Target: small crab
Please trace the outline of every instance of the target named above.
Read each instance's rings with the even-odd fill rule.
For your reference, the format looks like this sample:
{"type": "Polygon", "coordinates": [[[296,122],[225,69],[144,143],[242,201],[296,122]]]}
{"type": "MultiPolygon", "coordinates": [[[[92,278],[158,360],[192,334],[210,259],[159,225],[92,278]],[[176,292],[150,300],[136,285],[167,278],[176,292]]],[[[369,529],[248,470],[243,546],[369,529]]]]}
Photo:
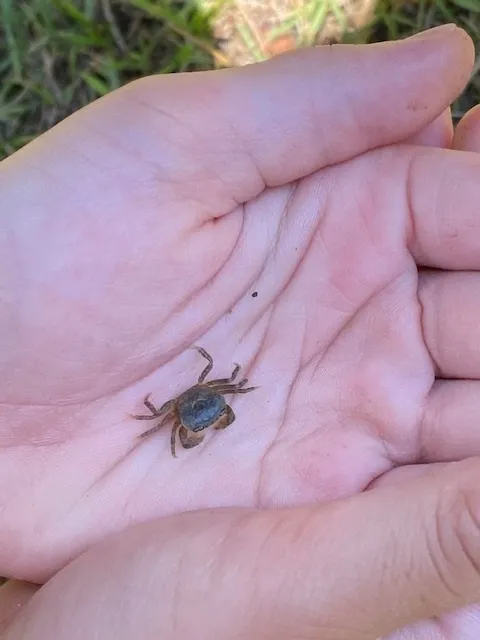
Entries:
{"type": "Polygon", "coordinates": [[[258,387],[244,387],[248,381],[246,377],[237,383],[233,383],[241,369],[240,365],[235,364],[230,377],[203,382],[213,367],[213,359],[206,350],[200,347],[193,347],[209,362],[198,378],[197,384],[188,389],[178,396],[166,402],[158,409],[149,401],[150,393],[143,402],[152,415],[132,415],[136,420],[151,420],[159,418],[163,418],[156,426],[142,433],[139,437],[144,438],[158,431],[168,420],[173,419],[173,425],[171,433],[171,450],[173,457],[176,457],[175,449],[177,429],[180,441],[184,449],[190,449],[200,444],[206,435],[202,432],[209,427],[216,429],[224,429],[235,421],[235,415],[231,407],[226,402],[223,395],[249,393],[258,387]]]}

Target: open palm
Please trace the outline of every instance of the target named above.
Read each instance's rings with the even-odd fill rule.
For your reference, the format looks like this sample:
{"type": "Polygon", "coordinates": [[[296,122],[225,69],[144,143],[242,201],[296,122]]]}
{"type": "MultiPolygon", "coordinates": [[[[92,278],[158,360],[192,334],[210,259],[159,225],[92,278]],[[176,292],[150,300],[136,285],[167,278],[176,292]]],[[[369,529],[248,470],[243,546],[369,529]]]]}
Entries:
{"type": "MultiPolygon", "coordinates": [[[[476,155],[403,143],[443,110],[464,80],[451,75],[420,110],[424,80],[443,66],[438,56],[428,61],[418,79],[398,77],[398,88],[384,97],[381,60],[372,68],[369,48],[360,57],[368,95],[353,83],[349,103],[339,108],[333,128],[324,125],[334,115],[319,86],[309,86],[319,52],[303,52],[301,71],[294,55],[251,69],[140,81],[90,106],[3,164],[0,180],[4,247],[2,332],[6,346],[1,357],[0,544],[3,573],[40,581],[94,541],[136,522],[191,508],[229,506],[289,506],[337,498],[361,491],[389,470],[412,463],[446,461],[480,451],[480,438],[470,434],[468,418],[478,395],[476,379],[480,373],[480,356],[464,333],[479,320],[469,293],[480,284],[477,274],[453,271],[479,269],[478,178],[480,163],[476,155]],[[194,384],[206,363],[192,345],[204,347],[214,358],[213,378],[228,377],[237,361],[256,391],[226,398],[238,417],[228,429],[209,433],[200,446],[171,456],[169,427],[142,441],[136,437],[153,423],[133,421],[129,413],[141,413],[147,392],[157,407],[194,384]],[[464,307],[464,326],[452,326],[451,308],[464,307]],[[451,434],[462,414],[462,434],[451,434]]],[[[333,89],[328,101],[342,103],[341,87],[333,89]]],[[[345,54],[339,53],[336,65],[349,67],[345,54]]]]}

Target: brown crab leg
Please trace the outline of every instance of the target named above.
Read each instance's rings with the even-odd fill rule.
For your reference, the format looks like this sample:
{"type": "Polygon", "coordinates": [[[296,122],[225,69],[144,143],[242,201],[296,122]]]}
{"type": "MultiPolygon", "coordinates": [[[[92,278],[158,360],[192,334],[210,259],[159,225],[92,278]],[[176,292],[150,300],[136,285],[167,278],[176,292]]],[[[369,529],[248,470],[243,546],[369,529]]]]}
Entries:
{"type": "Polygon", "coordinates": [[[201,347],[194,347],[209,363],[201,373],[198,379],[198,384],[202,383],[213,368],[213,359],[207,351],[201,347]]]}
{"type": "MultiPolygon", "coordinates": [[[[236,378],[241,367],[237,364],[235,364],[232,374],[229,378],[223,378],[209,381],[204,384],[209,387],[221,384],[223,385],[232,383],[236,378]]],[[[237,384],[244,384],[248,381],[245,378],[245,382],[243,381],[237,384]]]]}
{"type": "Polygon", "coordinates": [[[160,417],[172,409],[175,401],[173,400],[168,401],[165,403],[158,410],[149,400],[150,394],[148,394],[144,400],[144,405],[151,411],[151,415],[140,415],[128,414],[133,418],[139,420],[151,420],[160,417]]]}
{"type": "Polygon", "coordinates": [[[167,420],[168,421],[171,417],[170,413],[169,411],[157,425],[150,429],[142,433],[137,437],[141,438],[144,438],[160,430],[167,420]]]}
{"type": "Polygon", "coordinates": [[[225,429],[226,428],[233,423],[235,419],[235,415],[232,408],[227,405],[225,409],[225,413],[221,416],[213,426],[215,430],[225,429]]]}
{"type": "Polygon", "coordinates": [[[227,385],[214,388],[215,392],[221,394],[239,394],[248,393],[252,391],[257,389],[259,387],[250,387],[246,388],[240,387],[236,385],[227,385]]]}
{"type": "Polygon", "coordinates": [[[173,457],[176,458],[175,443],[176,445],[176,435],[179,424],[179,420],[175,420],[172,426],[171,434],[170,439],[171,452],[173,457]]]}
{"type": "Polygon", "coordinates": [[[244,386],[248,381],[247,377],[239,382],[234,384],[230,384],[228,379],[221,379],[215,380],[205,383],[205,385],[213,389],[217,390],[218,387],[225,388],[233,387],[240,388],[244,386]]]}
{"type": "Polygon", "coordinates": [[[182,425],[179,430],[179,438],[183,448],[188,449],[195,447],[201,443],[204,440],[205,434],[201,432],[193,432],[187,429],[182,425]]]}

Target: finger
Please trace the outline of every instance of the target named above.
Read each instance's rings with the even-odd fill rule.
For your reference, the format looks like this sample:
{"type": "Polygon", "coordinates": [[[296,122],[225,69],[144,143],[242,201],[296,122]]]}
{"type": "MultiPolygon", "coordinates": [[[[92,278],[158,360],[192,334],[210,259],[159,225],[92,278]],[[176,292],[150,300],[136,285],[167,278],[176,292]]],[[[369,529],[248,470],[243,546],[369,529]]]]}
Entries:
{"type": "Polygon", "coordinates": [[[453,135],[453,126],[450,107],[444,111],[430,123],[425,127],[406,139],[405,143],[431,147],[448,148],[452,145],[453,135]]]}
{"type": "MultiPolygon", "coordinates": [[[[111,179],[111,169],[121,176],[122,188],[154,183],[167,174],[172,182],[189,185],[188,193],[191,200],[209,201],[205,209],[213,218],[256,195],[266,186],[285,184],[330,164],[340,162],[369,149],[403,140],[421,129],[442,113],[462,90],[470,75],[474,55],[472,42],[465,32],[454,25],[445,25],[402,41],[356,46],[338,45],[304,49],[273,58],[265,63],[221,71],[170,76],[155,76],[133,83],[95,103],[58,126],[44,138],[29,147],[36,151],[35,165],[48,167],[61,184],[70,184],[72,172],[85,173],[85,157],[92,165],[109,168],[98,179],[111,179]],[[71,160],[78,165],[64,170],[65,160],[56,150],[57,135],[60,146],[76,150],[71,160]],[[112,148],[129,160],[138,158],[139,170],[111,162],[112,148]]],[[[167,201],[174,201],[176,194],[174,190],[167,201]]]]}
{"type": "Polygon", "coordinates": [[[417,480],[423,478],[434,475],[447,470],[449,462],[434,462],[432,463],[418,463],[410,465],[405,465],[394,468],[388,472],[377,478],[368,486],[368,490],[375,488],[382,488],[396,486],[407,481],[417,480]]]}
{"type": "Polygon", "coordinates": [[[89,551],[51,580],[16,619],[7,640],[50,637],[75,639],[90,637],[120,640],[133,637],[206,640],[256,638],[289,640],[293,637],[324,638],[331,640],[371,640],[416,621],[441,614],[476,601],[480,593],[480,460],[453,464],[421,478],[369,491],[353,498],[308,509],[273,511],[226,510],[192,513],[137,527],[89,551]]]}
{"type": "Polygon", "coordinates": [[[480,152],[480,105],[477,105],[465,114],[458,124],[455,130],[453,142],[453,145],[456,149],[478,153],[480,152]]]}
{"type": "Polygon", "coordinates": [[[11,625],[15,617],[20,611],[30,600],[39,588],[38,586],[30,583],[13,580],[9,580],[5,585],[0,588],[0,634],[4,633],[7,627],[11,625]]]}
{"type": "MultiPolygon", "coordinates": [[[[239,145],[254,163],[267,186],[282,184],[300,178],[322,167],[343,161],[371,148],[402,140],[421,129],[446,109],[452,100],[463,88],[469,77],[473,62],[473,46],[465,33],[451,24],[400,42],[351,47],[342,45],[304,49],[277,57],[264,64],[250,66],[209,77],[203,88],[196,86],[203,104],[207,92],[215,99],[206,111],[190,113],[187,117],[196,125],[199,117],[206,135],[212,140],[217,140],[218,159],[223,165],[225,155],[238,154],[239,145]],[[440,72],[443,79],[441,84],[435,80],[440,72]]],[[[143,95],[154,105],[161,99],[159,80],[154,78],[143,95]]]]}
{"type": "Polygon", "coordinates": [[[466,152],[430,148],[424,149],[416,147],[414,153],[407,152],[410,156],[406,196],[412,219],[412,232],[409,241],[409,248],[418,265],[443,269],[480,269],[480,155],[466,152]]]}
{"type": "Polygon", "coordinates": [[[479,429],[480,403],[480,381],[437,380],[429,395],[420,427],[420,453],[419,460],[426,462],[437,462],[459,460],[472,456],[480,455],[480,433],[479,429]]]}
{"type": "Polygon", "coordinates": [[[446,272],[430,270],[425,270],[420,273],[418,289],[419,300],[422,308],[422,329],[427,348],[436,366],[437,376],[443,378],[480,379],[480,273],[472,272],[446,272]]]}

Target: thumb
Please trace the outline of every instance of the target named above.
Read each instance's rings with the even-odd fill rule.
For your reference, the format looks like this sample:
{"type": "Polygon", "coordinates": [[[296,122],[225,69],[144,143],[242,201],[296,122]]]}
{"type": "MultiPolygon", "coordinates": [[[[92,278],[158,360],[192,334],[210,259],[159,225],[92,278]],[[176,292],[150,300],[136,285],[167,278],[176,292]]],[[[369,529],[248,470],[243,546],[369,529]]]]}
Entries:
{"type": "Polygon", "coordinates": [[[63,176],[65,157],[51,152],[57,146],[80,149],[81,154],[70,154],[68,167],[72,174],[85,172],[85,154],[94,166],[112,167],[111,150],[124,154],[128,169],[122,177],[124,192],[145,184],[145,172],[156,170],[151,180],[167,176],[176,184],[189,185],[189,197],[204,202],[211,190],[209,205],[215,217],[254,197],[266,186],[282,185],[303,177],[326,166],[342,162],[371,149],[403,141],[414,136],[448,108],[464,88],[471,74],[474,57],[473,42],[465,31],[452,24],[434,28],[404,40],[365,45],[340,45],[315,47],[287,53],[262,63],[218,71],[152,76],[136,81],[97,101],[57,126],[45,138],[49,143],[32,142],[21,155],[33,152],[36,164],[48,165],[50,172],[63,176]],[[97,134],[100,129],[108,138],[108,144],[97,134]],[[136,159],[139,169],[135,174],[132,159],[136,159]]]}
{"type": "Polygon", "coordinates": [[[120,640],[130,638],[177,640],[303,639],[308,640],[373,640],[417,620],[444,613],[475,601],[480,595],[480,464],[479,460],[452,464],[440,472],[399,485],[374,489],[352,498],[317,507],[272,511],[221,509],[184,514],[135,527],[90,550],[54,577],[23,609],[6,636],[8,640],[50,638],[75,640],[87,637],[120,640]]]}

